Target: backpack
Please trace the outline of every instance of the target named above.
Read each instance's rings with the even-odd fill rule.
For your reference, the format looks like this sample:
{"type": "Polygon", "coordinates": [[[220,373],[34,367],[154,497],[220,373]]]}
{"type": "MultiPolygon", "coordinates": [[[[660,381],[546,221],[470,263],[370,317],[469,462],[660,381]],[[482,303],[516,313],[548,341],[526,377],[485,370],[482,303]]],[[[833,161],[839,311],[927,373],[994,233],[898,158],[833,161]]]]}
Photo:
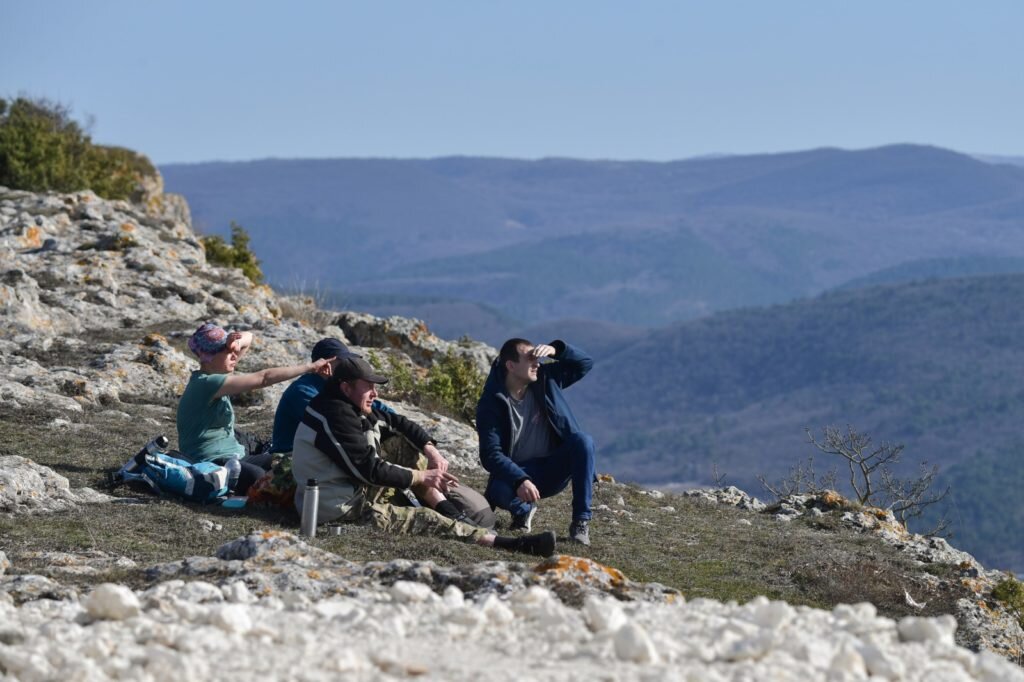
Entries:
{"type": "Polygon", "coordinates": [[[161,452],[140,454],[133,457],[112,476],[114,483],[143,483],[156,494],[178,497],[186,500],[204,503],[213,501],[228,495],[228,471],[226,467],[209,462],[202,461],[193,463],[161,452]]]}
{"type": "Polygon", "coordinates": [[[262,477],[252,484],[247,493],[249,505],[256,507],[273,508],[279,508],[285,510],[295,510],[294,499],[297,486],[292,471],[292,455],[290,452],[274,456],[274,462],[272,468],[262,477]]]}

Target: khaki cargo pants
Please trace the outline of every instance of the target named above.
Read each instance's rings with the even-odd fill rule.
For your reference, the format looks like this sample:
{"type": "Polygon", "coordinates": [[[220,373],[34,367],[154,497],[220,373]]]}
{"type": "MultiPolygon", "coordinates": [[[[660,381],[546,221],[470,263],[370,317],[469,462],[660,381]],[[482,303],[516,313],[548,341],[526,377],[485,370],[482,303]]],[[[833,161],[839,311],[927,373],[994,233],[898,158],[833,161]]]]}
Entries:
{"type": "MultiPolygon", "coordinates": [[[[391,488],[363,485],[358,488],[356,494],[345,506],[347,510],[337,520],[341,522],[373,525],[382,530],[397,534],[423,535],[458,539],[475,542],[489,533],[486,529],[454,521],[430,508],[409,506],[402,491],[391,488]]],[[[381,450],[381,456],[389,462],[414,469],[425,470],[428,466],[427,458],[407,444],[402,438],[393,438],[381,450]]]]}

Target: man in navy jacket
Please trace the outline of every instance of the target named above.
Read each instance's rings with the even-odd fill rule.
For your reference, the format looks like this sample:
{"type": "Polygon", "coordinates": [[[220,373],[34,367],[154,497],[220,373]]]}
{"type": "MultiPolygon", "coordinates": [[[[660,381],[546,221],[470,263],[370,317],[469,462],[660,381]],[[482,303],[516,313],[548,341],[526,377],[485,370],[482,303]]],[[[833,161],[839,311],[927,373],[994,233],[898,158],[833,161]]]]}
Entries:
{"type": "Polygon", "coordinates": [[[558,340],[535,346],[527,339],[513,338],[504,343],[490,372],[477,408],[477,427],[482,465],[491,475],[484,495],[492,505],[511,511],[513,528],[529,530],[538,500],[559,493],[572,483],[572,522],[569,529],[569,539],[589,545],[589,526],[595,466],[595,452],[592,438],[581,430],[563,394],[563,390],[582,378],[592,367],[594,361],[582,351],[558,340]]]}

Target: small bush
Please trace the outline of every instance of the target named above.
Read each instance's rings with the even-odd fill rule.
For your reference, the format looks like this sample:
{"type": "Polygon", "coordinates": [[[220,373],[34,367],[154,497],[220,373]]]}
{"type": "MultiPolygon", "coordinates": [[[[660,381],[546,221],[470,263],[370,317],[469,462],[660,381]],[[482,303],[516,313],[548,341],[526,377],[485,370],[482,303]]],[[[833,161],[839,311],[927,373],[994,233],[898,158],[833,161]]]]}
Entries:
{"type": "Polygon", "coordinates": [[[391,356],[384,360],[374,351],[369,351],[368,360],[374,368],[388,376],[390,382],[383,386],[383,396],[388,399],[404,401],[454,417],[470,424],[474,423],[476,403],[482,391],[485,378],[468,358],[449,352],[428,370],[425,377],[420,378],[415,369],[391,356]]]}
{"type": "Polygon", "coordinates": [[[70,108],[45,100],[19,97],[12,102],[0,99],[0,185],[22,190],[70,192],[88,189],[107,199],[129,199],[142,176],[155,174],[155,169],[146,157],[127,149],[94,145],[86,131],[71,117],[70,108]]]}
{"type": "Polygon", "coordinates": [[[384,361],[377,352],[371,350],[368,354],[368,360],[376,370],[384,373],[389,379],[388,383],[380,387],[382,395],[390,399],[418,403],[419,401],[418,386],[419,382],[412,368],[405,363],[390,356],[384,361]]]}
{"type": "Polygon", "coordinates": [[[1015,616],[1024,628],[1024,584],[1010,575],[999,582],[992,590],[992,597],[1003,605],[1015,616]]]}
{"type": "MultiPolygon", "coordinates": [[[[992,598],[1002,604],[1006,609],[1017,621],[1021,629],[1024,629],[1024,583],[1009,574],[994,587],[991,594],[992,598]]],[[[1017,654],[1011,659],[1019,665],[1024,665],[1024,640],[1018,634],[1017,641],[1017,654]]]]}
{"type": "Polygon", "coordinates": [[[423,386],[423,392],[427,400],[468,422],[474,423],[476,406],[484,385],[485,378],[470,359],[464,356],[458,356],[450,351],[429,370],[427,378],[423,386]]]}
{"type": "Polygon", "coordinates": [[[93,146],[89,155],[89,188],[102,197],[111,198],[130,198],[135,191],[142,177],[156,175],[156,170],[148,158],[129,149],[111,146],[93,146]]]}
{"type": "Polygon", "coordinates": [[[231,267],[241,269],[244,275],[255,284],[261,284],[264,276],[261,270],[259,261],[249,247],[250,238],[243,226],[231,221],[231,246],[227,244],[223,238],[217,235],[202,237],[201,241],[205,249],[207,261],[212,264],[225,267],[231,267]]]}

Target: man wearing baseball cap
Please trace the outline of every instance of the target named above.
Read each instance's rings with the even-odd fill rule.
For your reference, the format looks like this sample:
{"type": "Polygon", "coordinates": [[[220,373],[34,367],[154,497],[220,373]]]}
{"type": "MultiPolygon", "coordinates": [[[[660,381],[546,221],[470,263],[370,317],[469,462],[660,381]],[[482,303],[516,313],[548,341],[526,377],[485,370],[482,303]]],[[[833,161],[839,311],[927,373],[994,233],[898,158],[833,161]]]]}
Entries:
{"type": "Polygon", "coordinates": [[[298,485],[295,502],[301,511],[306,480],[316,479],[320,492],[317,519],[321,522],[337,521],[372,524],[390,532],[442,536],[546,557],[555,551],[555,535],[551,532],[513,538],[496,536],[488,530],[457,520],[460,513],[444,494],[458,485],[458,479],[444,467],[427,468],[427,460],[443,459],[429,434],[421,427],[399,414],[375,406],[379,385],[387,383],[388,378],[378,372],[363,358],[350,354],[336,358],[333,376],[310,402],[295,433],[293,448],[293,472],[298,485]],[[401,436],[413,446],[389,455],[391,462],[382,455],[381,440],[389,436],[401,436]],[[394,504],[404,499],[398,492],[410,490],[428,506],[422,507],[394,504]]]}

